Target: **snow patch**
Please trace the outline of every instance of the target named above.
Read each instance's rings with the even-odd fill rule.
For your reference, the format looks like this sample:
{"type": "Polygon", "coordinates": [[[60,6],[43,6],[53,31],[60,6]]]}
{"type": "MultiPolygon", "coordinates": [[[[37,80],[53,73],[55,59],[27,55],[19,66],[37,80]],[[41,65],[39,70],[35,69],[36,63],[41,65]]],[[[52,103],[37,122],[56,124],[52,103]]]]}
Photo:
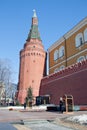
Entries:
{"type": "Polygon", "coordinates": [[[71,121],[76,123],[83,124],[87,125],[87,114],[84,114],[82,115],[69,117],[68,116],[67,121],[71,121]]]}

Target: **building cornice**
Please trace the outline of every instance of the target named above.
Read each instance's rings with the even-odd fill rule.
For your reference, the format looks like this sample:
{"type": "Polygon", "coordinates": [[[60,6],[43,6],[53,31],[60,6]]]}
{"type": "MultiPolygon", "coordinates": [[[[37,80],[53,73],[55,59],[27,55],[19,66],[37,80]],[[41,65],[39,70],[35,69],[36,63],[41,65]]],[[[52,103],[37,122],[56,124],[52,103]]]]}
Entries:
{"type": "Polygon", "coordinates": [[[85,25],[87,24],[87,17],[86,17],[82,20],[75,26],[69,31],[66,33],[58,40],[50,47],[48,48],[48,52],[50,52],[58,46],[66,39],[67,39],[81,28],[85,25]]]}
{"type": "Polygon", "coordinates": [[[48,52],[52,51],[54,49],[59,45],[65,40],[64,37],[61,37],[60,39],[55,42],[52,46],[48,48],[48,52]]]}

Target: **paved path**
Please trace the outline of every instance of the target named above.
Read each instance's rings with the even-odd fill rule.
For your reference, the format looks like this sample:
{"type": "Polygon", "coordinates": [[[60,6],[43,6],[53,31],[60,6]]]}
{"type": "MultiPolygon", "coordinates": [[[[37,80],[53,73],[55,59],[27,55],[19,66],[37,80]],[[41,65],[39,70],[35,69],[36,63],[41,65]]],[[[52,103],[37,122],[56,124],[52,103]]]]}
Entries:
{"type": "Polygon", "coordinates": [[[17,122],[21,120],[31,120],[35,119],[33,120],[38,119],[43,119],[50,120],[50,119],[54,120],[58,115],[57,111],[56,113],[54,112],[45,112],[47,111],[39,112],[26,112],[14,111],[4,110],[0,110],[0,122],[16,122],[17,120],[17,122]]]}
{"type": "Polygon", "coordinates": [[[8,123],[0,123],[0,130],[18,130],[14,127],[12,127],[14,126],[8,123]]]}
{"type": "MultiPolygon", "coordinates": [[[[50,112],[42,111],[38,112],[40,111],[35,112],[27,111],[26,112],[24,111],[20,112],[19,110],[14,111],[10,111],[6,109],[0,109],[0,130],[73,130],[70,128],[64,127],[53,123],[52,121],[56,119],[56,118],[61,119],[59,118],[63,118],[67,116],[71,116],[71,114],[61,114],[57,112],[50,112]],[[24,126],[23,124],[24,122],[24,126]]],[[[86,113],[87,115],[87,111],[85,112],[74,112],[73,115],[77,115],[86,113]]]]}
{"type": "Polygon", "coordinates": [[[46,120],[41,120],[43,121],[39,120],[37,121],[26,122],[28,123],[25,122],[25,124],[26,128],[30,128],[30,130],[74,130],[72,129],[61,126],[55,124],[51,122],[49,122],[46,120]]]}

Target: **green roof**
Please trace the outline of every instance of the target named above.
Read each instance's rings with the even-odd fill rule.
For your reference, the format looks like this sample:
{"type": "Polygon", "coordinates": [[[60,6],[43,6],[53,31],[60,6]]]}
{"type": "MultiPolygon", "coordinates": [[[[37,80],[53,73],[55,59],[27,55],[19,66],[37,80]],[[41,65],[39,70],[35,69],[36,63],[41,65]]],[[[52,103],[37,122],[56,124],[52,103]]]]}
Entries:
{"type": "Polygon", "coordinates": [[[33,9],[34,13],[32,20],[32,23],[30,31],[28,35],[27,41],[29,41],[31,39],[37,39],[41,40],[40,35],[38,29],[38,21],[36,13],[35,9],[34,11],[33,9]],[[35,21],[34,22],[34,20],[35,20],[35,21]]]}
{"type": "Polygon", "coordinates": [[[38,25],[33,25],[32,24],[31,29],[28,36],[27,40],[28,40],[32,38],[38,39],[41,40],[40,35],[38,29],[38,25]]]}

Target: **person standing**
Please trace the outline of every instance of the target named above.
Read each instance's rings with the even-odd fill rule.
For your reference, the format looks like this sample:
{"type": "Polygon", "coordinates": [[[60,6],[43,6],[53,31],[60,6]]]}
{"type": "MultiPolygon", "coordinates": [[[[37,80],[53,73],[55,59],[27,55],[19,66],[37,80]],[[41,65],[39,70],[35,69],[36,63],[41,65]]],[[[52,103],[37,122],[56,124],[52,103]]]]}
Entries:
{"type": "Polygon", "coordinates": [[[24,102],[24,109],[26,109],[26,102],[24,102]]]}
{"type": "Polygon", "coordinates": [[[63,100],[61,96],[60,98],[59,106],[60,108],[60,112],[64,113],[63,112],[63,100]]]}

